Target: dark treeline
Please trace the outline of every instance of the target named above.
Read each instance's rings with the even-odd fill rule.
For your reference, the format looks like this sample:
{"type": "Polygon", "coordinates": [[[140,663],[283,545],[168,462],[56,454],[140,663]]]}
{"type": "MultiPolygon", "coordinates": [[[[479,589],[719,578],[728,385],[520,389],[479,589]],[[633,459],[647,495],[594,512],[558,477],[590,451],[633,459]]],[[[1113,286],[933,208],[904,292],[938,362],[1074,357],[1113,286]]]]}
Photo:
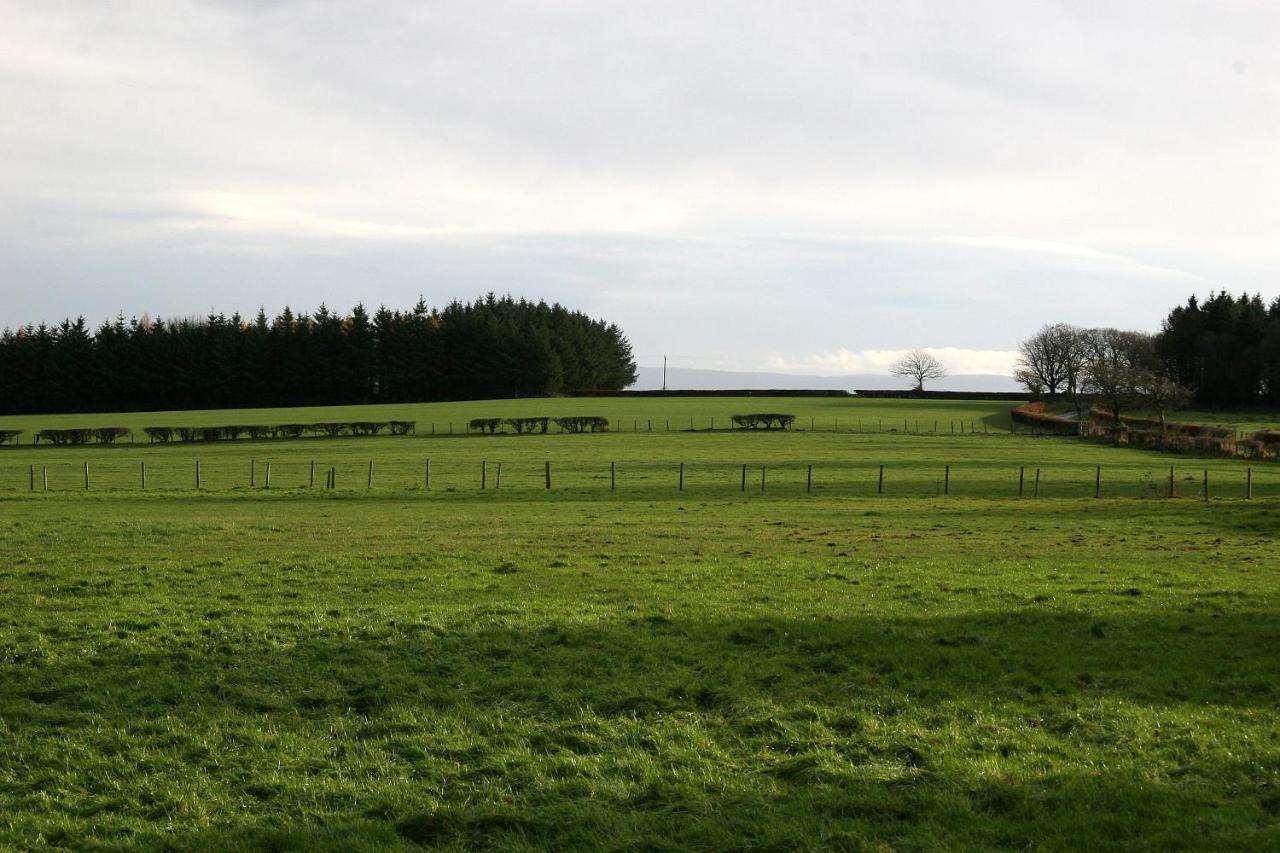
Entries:
{"type": "Polygon", "coordinates": [[[1195,402],[1208,406],[1237,405],[1280,405],[1280,297],[1266,305],[1259,295],[1234,297],[1224,291],[1213,294],[1201,304],[1194,296],[1170,312],[1155,340],[1156,350],[1173,379],[1190,390],[1195,402]]]}
{"type": "Polygon", "coordinates": [[[345,317],[322,306],[312,314],[296,314],[287,308],[271,319],[261,309],[253,320],[219,314],[200,319],[112,321],[92,330],[82,319],[5,331],[0,338],[0,414],[346,404],[499,398],[620,389],[634,382],[636,373],[629,342],[618,327],[557,305],[490,296],[472,303],[453,302],[443,309],[430,308],[421,300],[408,312],[379,309],[371,315],[359,304],[345,317]]]}

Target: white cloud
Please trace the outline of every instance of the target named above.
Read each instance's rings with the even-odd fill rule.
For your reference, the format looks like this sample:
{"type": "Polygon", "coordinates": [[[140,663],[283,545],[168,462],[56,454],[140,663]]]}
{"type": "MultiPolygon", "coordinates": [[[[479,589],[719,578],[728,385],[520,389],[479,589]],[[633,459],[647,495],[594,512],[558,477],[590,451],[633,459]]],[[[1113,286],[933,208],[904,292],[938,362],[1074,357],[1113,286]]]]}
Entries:
{"type": "Polygon", "coordinates": [[[1280,267],[1280,159],[1273,154],[1280,131],[1280,4],[1217,4],[1172,0],[1155,16],[1146,2],[1047,5],[983,0],[973,3],[553,3],[384,2],[362,6],[306,2],[0,3],[0,290],[0,325],[42,317],[207,309],[207,294],[310,305],[322,298],[408,303],[495,290],[561,299],[620,322],[642,355],[683,350],[703,361],[758,363],[778,352],[785,362],[848,371],[919,339],[954,349],[955,370],[987,372],[1019,338],[1047,320],[1154,328],[1171,305],[1214,287],[1275,289],[1280,267]]]}

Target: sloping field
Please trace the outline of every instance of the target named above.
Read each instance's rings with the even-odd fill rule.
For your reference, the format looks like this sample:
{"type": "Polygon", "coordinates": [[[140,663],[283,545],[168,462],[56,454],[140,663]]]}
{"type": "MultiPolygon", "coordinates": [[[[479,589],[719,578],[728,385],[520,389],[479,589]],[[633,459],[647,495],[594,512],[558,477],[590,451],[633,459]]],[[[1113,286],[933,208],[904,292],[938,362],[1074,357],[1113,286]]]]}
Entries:
{"type": "MultiPolygon", "coordinates": [[[[1194,500],[1205,463],[1176,458],[1179,500],[1134,498],[1163,494],[1169,458],[1061,439],[998,435],[668,433],[360,439],[0,450],[0,847],[179,849],[1268,849],[1280,845],[1280,587],[1277,577],[1280,489],[1270,468],[1254,468],[1255,500],[1243,501],[1244,465],[1211,463],[1212,501],[1194,500]],[[1018,468],[1042,467],[1041,497],[1016,497],[1018,468]],[[338,470],[337,489],[307,486],[310,458],[338,470]],[[30,466],[50,470],[51,491],[28,492],[30,466]],[[199,454],[206,481],[198,493],[185,481],[199,454]],[[1093,498],[1097,465],[1103,468],[1103,498],[1093,498]],[[146,461],[148,491],[135,480],[146,461]]],[[[924,411],[893,400],[894,417],[924,411]]]]}

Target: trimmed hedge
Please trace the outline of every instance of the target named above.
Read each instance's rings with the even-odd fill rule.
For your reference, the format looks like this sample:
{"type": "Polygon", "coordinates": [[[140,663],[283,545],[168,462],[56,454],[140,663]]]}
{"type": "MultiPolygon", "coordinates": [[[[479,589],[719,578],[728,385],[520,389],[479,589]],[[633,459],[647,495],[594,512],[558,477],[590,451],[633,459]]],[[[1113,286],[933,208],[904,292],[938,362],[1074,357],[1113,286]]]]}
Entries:
{"type": "Polygon", "coordinates": [[[597,416],[572,416],[568,417],[555,418],[554,422],[565,432],[572,433],[607,431],[609,423],[606,418],[597,416]]]}
{"type": "Polygon", "coordinates": [[[747,429],[755,429],[762,428],[768,430],[779,429],[786,430],[791,428],[795,422],[796,416],[792,414],[766,413],[749,413],[731,415],[731,422],[737,427],[747,429]]]}
{"type": "Polygon", "coordinates": [[[503,418],[476,418],[469,421],[468,425],[469,429],[494,434],[500,431],[503,422],[503,418]]]}
{"type": "Polygon", "coordinates": [[[233,425],[194,427],[145,427],[144,431],[152,442],[169,442],[176,436],[184,442],[230,440],[246,437],[253,439],[290,439],[301,438],[308,434],[333,438],[345,435],[354,436],[374,436],[386,431],[394,435],[406,435],[416,432],[416,421],[396,421],[376,422],[362,421],[358,422],[324,422],[308,424],[295,423],[272,425],[233,425]]]}
{"type": "Polygon", "coordinates": [[[76,429],[48,429],[38,432],[35,437],[37,442],[48,441],[55,445],[79,445],[88,444],[93,437],[94,429],[78,428],[76,429]]]}
{"type": "Polygon", "coordinates": [[[542,433],[547,433],[550,418],[546,417],[523,417],[521,418],[509,418],[505,420],[505,424],[510,425],[514,430],[518,434],[532,433],[536,431],[542,433]]]}
{"type": "Polygon", "coordinates": [[[0,429],[0,446],[13,441],[15,444],[17,437],[23,434],[23,430],[14,430],[0,429]]]}

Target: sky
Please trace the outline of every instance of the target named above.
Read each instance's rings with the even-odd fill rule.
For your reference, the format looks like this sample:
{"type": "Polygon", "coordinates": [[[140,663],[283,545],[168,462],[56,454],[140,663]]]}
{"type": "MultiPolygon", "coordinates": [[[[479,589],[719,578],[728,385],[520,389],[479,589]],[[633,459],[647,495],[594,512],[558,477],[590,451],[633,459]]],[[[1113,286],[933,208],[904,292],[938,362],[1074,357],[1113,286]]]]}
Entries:
{"type": "Polygon", "coordinates": [[[1189,296],[1219,289],[1280,294],[1280,2],[909,2],[422,2],[183,2],[0,2],[0,328],[82,314],[92,325],[117,315],[181,316],[327,306],[440,304],[495,293],[560,302],[622,326],[640,364],[818,374],[882,372],[902,350],[928,348],[955,373],[1010,373],[1017,343],[1048,321],[1157,331],[1162,316],[1189,296]]]}

